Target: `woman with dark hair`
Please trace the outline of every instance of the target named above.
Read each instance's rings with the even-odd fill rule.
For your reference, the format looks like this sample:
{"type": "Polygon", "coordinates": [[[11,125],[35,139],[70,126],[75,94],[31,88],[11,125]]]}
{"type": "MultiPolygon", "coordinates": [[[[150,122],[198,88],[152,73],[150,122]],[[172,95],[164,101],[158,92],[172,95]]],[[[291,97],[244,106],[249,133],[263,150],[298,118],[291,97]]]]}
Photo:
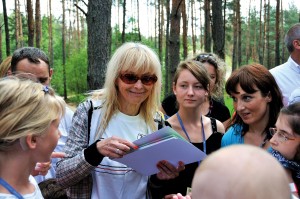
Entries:
{"type": "Polygon", "coordinates": [[[251,65],[246,65],[235,71],[232,74],[227,81],[225,87],[228,94],[232,97],[235,114],[232,118],[232,122],[230,127],[224,135],[222,139],[222,147],[234,144],[249,144],[259,146],[265,149],[269,147],[271,136],[269,132],[269,128],[274,126],[279,112],[283,106],[282,99],[282,95],[278,86],[274,78],[268,70],[263,66],[259,64],[249,64],[251,65]]]}

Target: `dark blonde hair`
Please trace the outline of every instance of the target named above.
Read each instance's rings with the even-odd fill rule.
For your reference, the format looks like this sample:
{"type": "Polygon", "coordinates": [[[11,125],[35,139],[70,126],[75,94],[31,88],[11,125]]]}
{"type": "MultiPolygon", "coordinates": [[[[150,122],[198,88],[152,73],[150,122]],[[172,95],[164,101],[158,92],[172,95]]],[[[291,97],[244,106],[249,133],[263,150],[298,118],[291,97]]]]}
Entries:
{"type": "Polygon", "coordinates": [[[0,65],[0,78],[3,77],[4,77],[8,74],[7,73],[11,66],[11,61],[12,57],[10,56],[8,56],[8,57],[4,59],[0,65]]]}
{"type": "Polygon", "coordinates": [[[178,66],[174,75],[173,81],[176,86],[177,82],[177,81],[179,77],[179,76],[183,70],[187,70],[191,72],[194,77],[199,81],[207,92],[209,92],[209,87],[210,79],[209,77],[206,69],[202,63],[194,60],[186,60],[181,62],[180,62],[178,66]]]}
{"type": "Polygon", "coordinates": [[[54,92],[51,88],[27,79],[20,79],[16,77],[10,76],[5,78],[0,79],[0,151],[9,150],[11,145],[12,145],[18,140],[30,134],[39,136],[45,133],[53,121],[61,117],[65,111],[65,101],[60,97],[56,96],[54,92]]]}

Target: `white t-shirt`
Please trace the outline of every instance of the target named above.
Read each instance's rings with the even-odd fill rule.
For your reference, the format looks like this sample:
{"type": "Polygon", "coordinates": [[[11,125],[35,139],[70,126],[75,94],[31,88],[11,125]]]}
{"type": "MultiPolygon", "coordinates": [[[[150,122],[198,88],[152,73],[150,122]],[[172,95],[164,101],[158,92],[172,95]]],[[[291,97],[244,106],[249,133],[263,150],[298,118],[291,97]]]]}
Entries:
{"type": "MultiPolygon", "coordinates": [[[[91,198],[94,199],[146,199],[146,192],[148,176],[143,176],[127,166],[112,160],[105,156],[101,163],[96,167],[92,173],[93,181],[92,195],[91,198]]],[[[116,136],[124,139],[129,141],[133,141],[151,132],[150,128],[147,126],[144,120],[140,115],[134,116],[129,116],[119,112],[112,116],[108,126],[105,131],[102,137],[105,138],[116,136]]],[[[93,114],[91,124],[90,144],[94,143],[95,138],[95,134],[97,127],[95,124],[100,124],[98,122],[101,109],[93,110],[93,114]]]]}
{"type": "MultiPolygon", "coordinates": [[[[24,198],[25,199],[41,199],[45,198],[43,197],[41,192],[38,186],[38,185],[35,180],[31,175],[29,178],[29,180],[34,186],[35,187],[35,191],[33,193],[22,195],[24,198]]],[[[11,194],[0,193],[0,199],[16,199],[17,197],[11,194]]]]}

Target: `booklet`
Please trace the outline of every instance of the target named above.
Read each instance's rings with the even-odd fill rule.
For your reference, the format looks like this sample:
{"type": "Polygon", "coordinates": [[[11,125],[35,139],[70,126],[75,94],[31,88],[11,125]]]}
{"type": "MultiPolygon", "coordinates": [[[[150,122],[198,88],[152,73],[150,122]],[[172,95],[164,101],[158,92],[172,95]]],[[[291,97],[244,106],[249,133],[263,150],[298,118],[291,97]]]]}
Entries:
{"type": "Polygon", "coordinates": [[[140,148],[131,151],[125,155],[121,158],[117,158],[113,159],[113,160],[124,164],[138,172],[144,175],[150,175],[158,173],[159,171],[156,166],[159,161],[164,160],[168,161],[175,166],[177,166],[179,161],[181,161],[187,164],[201,161],[207,155],[190,143],[179,134],[172,128],[167,126],[153,133],[143,137],[133,142],[133,143],[140,148]]]}

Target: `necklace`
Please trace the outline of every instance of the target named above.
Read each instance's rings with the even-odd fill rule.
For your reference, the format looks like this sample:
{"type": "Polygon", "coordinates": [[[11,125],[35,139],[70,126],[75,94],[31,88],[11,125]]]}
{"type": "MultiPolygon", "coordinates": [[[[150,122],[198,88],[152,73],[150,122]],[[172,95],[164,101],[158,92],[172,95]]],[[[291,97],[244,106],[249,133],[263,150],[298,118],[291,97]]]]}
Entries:
{"type": "MultiPolygon", "coordinates": [[[[206,142],[204,129],[202,115],[201,116],[201,123],[202,129],[203,145],[203,151],[206,155],[206,142]]],[[[189,136],[185,128],[181,118],[179,114],[178,115],[178,111],[176,114],[181,127],[189,141],[191,143],[190,137],[189,136]]]]}
{"type": "Polygon", "coordinates": [[[265,145],[268,139],[268,135],[267,133],[259,147],[263,148],[265,145]]]}

